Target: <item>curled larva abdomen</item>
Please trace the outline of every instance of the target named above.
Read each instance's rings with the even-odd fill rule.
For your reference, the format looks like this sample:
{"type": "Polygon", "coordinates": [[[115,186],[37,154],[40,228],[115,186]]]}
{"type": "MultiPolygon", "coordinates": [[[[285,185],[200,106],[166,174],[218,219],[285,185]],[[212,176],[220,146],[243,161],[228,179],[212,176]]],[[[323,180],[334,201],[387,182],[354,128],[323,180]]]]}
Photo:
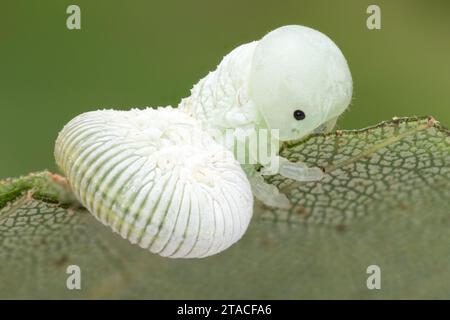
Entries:
{"type": "Polygon", "coordinates": [[[77,117],[67,124],[58,136],[55,149],[56,162],[65,174],[77,198],[96,218],[128,240],[163,256],[184,258],[205,257],[223,251],[241,238],[246,230],[252,215],[253,205],[253,196],[246,176],[232,154],[203,131],[196,120],[179,110],[167,107],[165,108],[124,111],[105,110],[86,113],[77,117]]]}

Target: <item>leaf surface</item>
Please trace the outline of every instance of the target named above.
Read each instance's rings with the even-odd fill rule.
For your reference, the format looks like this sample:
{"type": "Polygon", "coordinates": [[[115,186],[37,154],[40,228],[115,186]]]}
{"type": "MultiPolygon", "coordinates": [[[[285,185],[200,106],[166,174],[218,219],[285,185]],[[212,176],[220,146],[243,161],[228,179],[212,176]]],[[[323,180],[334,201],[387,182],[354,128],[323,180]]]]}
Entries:
{"type": "Polygon", "coordinates": [[[286,143],[280,152],[283,156],[325,168],[326,176],[321,182],[300,183],[277,176],[266,178],[287,194],[293,206],[288,210],[270,209],[256,202],[254,217],[247,233],[239,242],[221,254],[198,260],[175,260],[159,257],[130,244],[104,226],[78,205],[61,177],[44,172],[0,183],[0,298],[86,298],[219,299],[392,298],[450,298],[450,132],[431,118],[404,118],[382,123],[371,128],[312,136],[302,141],[286,143]],[[82,271],[82,290],[66,289],[66,267],[71,264],[79,265],[82,271]],[[381,267],[381,290],[368,290],[366,284],[368,266],[373,264],[381,267]]]}

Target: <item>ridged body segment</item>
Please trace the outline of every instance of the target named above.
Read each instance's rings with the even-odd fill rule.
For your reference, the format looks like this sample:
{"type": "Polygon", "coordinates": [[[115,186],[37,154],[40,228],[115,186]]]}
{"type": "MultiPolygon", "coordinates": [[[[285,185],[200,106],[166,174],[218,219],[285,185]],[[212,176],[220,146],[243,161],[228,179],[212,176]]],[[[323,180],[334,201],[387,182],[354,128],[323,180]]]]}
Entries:
{"type": "Polygon", "coordinates": [[[231,152],[216,142],[204,131],[196,120],[179,109],[165,108],[124,111],[104,110],[85,113],[75,118],[64,127],[57,140],[55,150],[56,162],[65,174],[77,198],[96,218],[128,240],[163,256],[188,258],[209,256],[224,250],[240,239],[246,230],[253,211],[253,196],[245,174],[231,152]]]}
{"type": "Polygon", "coordinates": [[[179,108],[185,111],[200,122],[203,128],[216,138],[218,132],[223,134],[228,130],[232,130],[236,131],[254,129],[264,126],[262,119],[255,106],[249,99],[248,85],[252,62],[253,54],[258,43],[257,40],[243,45],[236,48],[226,55],[214,71],[210,72],[196,84],[191,90],[190,96],[183,99],[179,104],[179,108]]]}

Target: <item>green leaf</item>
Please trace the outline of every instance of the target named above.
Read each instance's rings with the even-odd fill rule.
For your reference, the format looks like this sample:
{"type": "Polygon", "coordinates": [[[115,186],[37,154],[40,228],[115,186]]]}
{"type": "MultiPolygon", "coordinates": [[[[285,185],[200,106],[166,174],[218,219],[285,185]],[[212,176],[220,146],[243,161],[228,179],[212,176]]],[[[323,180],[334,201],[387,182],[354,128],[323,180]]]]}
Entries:
{"type": "Polygon", "coordinates": [[[281,155],[293,161],[302,161],[312,166],[322,167],[327,175],[321,182],[303,184],[276,175],[266,179],[288,195],[292,205],[291,210],[266,210],[265,218],[294,224],[345,225],[355,218],[369,220],[391,219],[393,215],[419,210],[425,213],[430,207],[434,209],[440,203],[444,204],[448,203],[450,192],[450,142],[449,131],[443,128],[432,118],[405,118],[383,123],[363,130],[339,131],[324,135],[314,135],[303,141],[287,143],[282,147],[281,155]]]}
{"type": "Polygon", "coordinates": [[[276,176],[267,179],[286,193],[293,204],[291,210],[274,210],[257,203],[253,220],[246,235],[235,245],[221,254],[198,260],[173,260],[157,256],[130,244],[98,222],[74,201],[63,178],[45,172],[0,183],[0,298],[114,298],[241,299],[364,298],[449,298],[450,294],[450,163],[450,133],[431,118],[405,118],[382,123],[367,129],[312,136],[303,141],[286,143],[281,150],[282,156],[323,167],[327,175],[322,182],[300,183],[276,176]],[[79,265],[82,271],[82,291],[66,289],[66,267],[71,264],[79,265]],[[367,290],[367,267],[373,264],[381,267],[381,290],[367,290]]]}

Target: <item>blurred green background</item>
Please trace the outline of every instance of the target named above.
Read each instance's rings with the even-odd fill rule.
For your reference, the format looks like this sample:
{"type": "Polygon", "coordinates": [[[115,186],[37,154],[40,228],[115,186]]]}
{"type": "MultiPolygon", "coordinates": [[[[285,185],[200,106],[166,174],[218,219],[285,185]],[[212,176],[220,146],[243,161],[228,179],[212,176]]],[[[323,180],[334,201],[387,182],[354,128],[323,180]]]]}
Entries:
{"type": "Polygon", "coordinates": [[[354,79],[354,97],[352,106],[339,122],[339,128],[361,128],[395,116],[422,115],[433,115],[445,125],[450,125],[450,2],[446,1],[268,1],[264,0],[246,1],[168,1],[56,0],[48,1],[3,1],[0,5],[0,178],[15,176],[42,169],[56,170],[53,158],[53,144],[59,131],[66,122],[82,112],[107,107],[122,108],[168,105],[177,105],[181,98],[188,95],[193,84],[215,67],[222,57],[236,46],[259,38],[272,29],[287,24],[302,24],[322,31],[336,42],[348,60],[354,79]],[[82,30],[67,30],[66,25],[66,9],[71,3],[81,6],[82,30]],[[366,26],[368,4],[378,4],[381,8],[382,30],[368,30],[366,26]]]}

